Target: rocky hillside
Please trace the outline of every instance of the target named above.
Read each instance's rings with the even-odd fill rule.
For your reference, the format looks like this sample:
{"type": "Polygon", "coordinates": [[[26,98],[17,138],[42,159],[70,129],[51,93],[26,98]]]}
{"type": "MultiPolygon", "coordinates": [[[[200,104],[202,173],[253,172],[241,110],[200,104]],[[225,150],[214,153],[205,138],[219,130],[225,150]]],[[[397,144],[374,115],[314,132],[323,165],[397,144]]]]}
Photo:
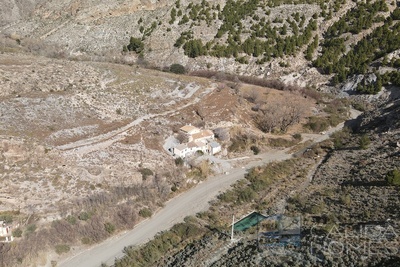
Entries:
{"type": "Polygon", "coordinates": [[[0,116],[1,120],[0,139],[0,220],[12,225],[17,232],[15,244],[0,243],[0,266],[12,266],[21,262],[23,266],[45,265],[64,252],[57,252],[57,246],[72,248],[92,245],[120,231],[128,229],[158,208],[163,202],[199,182],[212,172],[219,173],[225,168],[230,169],[235,163],[227,158],[253,154],[249,147],[256,144],[259,149],[268,149],[270,136],[258,130],[253,120],[258,111],[270,103],[276,106],[285,99],[287,103],[299,107],[302,114],[282,140],[291,143],[291,133],[301,127],[298,122],[302,122],[317,109],[315,99],[307,96],[306,91],[284,91],[226,80],[219,76],[209,79],[148,69],[142,67],[102,62],[84,62],[49,58],[14,52],[0,54],[0,116]],[[191,124],[217,131],[224,150],[212,165],[206,159],[200,164],[187,160],[194,167],[190,169],[176,162],[168,151],[172,144],[178,142],[174,137],[179,128],[186,124],[191,124]],[[71,226],[81,230],[71,233],[71,226]],[[236,145],[229,148],[236,141],[236,145]]]}
{"type": "MultiPolygon", "coordinates": [[[[365,4],[349,1],[276,1],[253,0],[240,2],[226,1],[197,1],[193,2],[181,1],[117,1],[112,3],[100,0],[92,1],[62,1],[30,2],[26,6],[2,0],[3,14],[15,14],[2,16],[0,31],[4,38],[10,38],[28,49],[55,56],[89,60],[115,60],[127,62],[139,62],[160,68],[167,67],[174,63],[182,64],[188,70],[214,70],[244,75],[275,78],[279,78],[289,83],[297,82],[302,85],[319,86],[326,83],[330,76],[321,75],[317,69],[310,67],[310,62],[318,57],[323,59],[312,64],[322,70],[322,75],[340,72],[324,64],[328,60],[332,60],[326,52],[332,52],[337,55],[346,54],[348,50],[378,27],[389,17],[396,7],[395,2],[379,0],[365,4]],[[129,45],[131,36],[143,43],[143,48],[139,49],[129,45]],[[337,43],[338,52],[329,50],[329,43],[337,43]],[[123,50],[132,52],[121,54],[123,50]],[[343,51],[341,42],[338,38],[343,40],[343,51]],[[359,18],[367,16],[365,20],[359,18]],[[343,30],[337,31],[341,26],[343,30]]],[[[388,52],[398,49],[397,45],[393,45],[388,52]]],[[[396,14],[392,20],[398,19],[396,14]]]]}
{"type": "MultiPolygon", "coordinates": [[[[243,187],[244,182],[236,184],[230,194],[225,193],[214,203],[209,211],[197,215],[197,218],[188,218],[188,223],[202,225],[207,229],[207,233],[193,235],[186,246],[163,257],[157,262],[148,266],[275,266],[397,266],[399,261],[400,227],[400,215],[398,207],[400,200],[399,186],[400,182],[400,99],[395,95],[373,111],[365,113],[355,121],[347,123],[351,128],[333,135],[332,139],[308,150],[296,160],[297,167],[290,167],[292,163],[284,163],[290,182],[282,174],[282,169],[273,166],[255,170],[259,174],[267,169],[277,177],[271,185],[279,187],[281,182],[276,179],[285,179],[285,187],[280,187],[281,193],[286,194],[285,201],[281,201],[282,195],[278,194],[272,189],[265,193],[260,191],[252,195],[251,207],[244,198],[234,196],[235,192],[246,192],[246,188],[254,188],[253,183],[243,187]],[[282,214],[302,217],[301,238],[301,246],[278,245],[273,241],[257,240],[257,230],[255,226],[242,233],[236,233],[236,241],[230,241],[230,214],[246,214],[243,210],[246,206],[248,210],[256,209],[265,214],[282,214]],[[302,180],[299,175],[292,175],[290,171],[301,172],[302,165],[317,155],[322,156],[322,160],[316,160],[316,169],[311,169],[308,176],[309,182],[302,180]],[[397,176],[397,186],[387,178],[397,176]],[[280,203],[285,203],[283,209],[279,209],[280,203]],[[292,185],[297,183],[297,187],[293,189],[292,185]]],[[[128,251],[134,260],[142,260],[153,247],[145,246],[138,254],[128,251]]],[[[126,260],[116,261],[117,266],[128,266],[126,260]]],[[[163,240],[164,235],[160,234],[157,240],[163,240]]],[[[263,188],[260,183],[257,188],[263,188]]]]}
{"type": "MultiPolygon", "coordinates": [[[[336,259],[326,254],[319,238],[335,225],[342,229],[367,224],[376,227],[391,227],[398,233],[398,188],[387,184],[386,177],[394,176],[399,166],[399,105],[398,100],[400,81],[400,9],[395,1],[291,0],[206,1],[166,0],[159,1],[53,0],[0,0],[0,183],[0,219],[18,226],[19,242],[0,245],[0,265],[44,266],[71,249],[92,245],[134,225],[160,207],[164,201],[204,179],[202,167],[208,175],[212,168],[217,172],[222,170],[206,161],[190,170],[173,160],[164,146],[182,125],[189,123],[216,131],[224,147],[222,160],[230,167],[232,157],[250,156],[270,147],[295,147],[305,154],[290,161],[253,170],[246,183],[242,183],[219,198],[213,209],[195,219],[200,233],[189,246],[184,241],[172,246],[177,254],[157,261],[161,265],[233,266],[238,263],[261,264],[267,260],[279,266],[282,262],[314,265],[321,261],[334,265],[336,259]],[[288,259],[270,256],[278,253],[274,250],[257,253],[252,236],[244,234],[240,242],[228,244],[225,227],[236,204],[240,215],[256,208],[264,211],[303,215],[305,239],[302,251],[291,250],[288,259]],[[372,110],[351,125],[353,130],[334,135],[330,142],[311,147],[301,143],[302,135],[312,138],[348,117],[349,99],[334,99],[317,91],[325,89],[347,97],[358,92],[378,95],[351,97],[358,109],[372,110]],[[193,76],[178,75],[168,72],[172,63],[193,76]],[[309,235],[311,227],[322,221],[317,237],[309,235]],[[313,255],[309,255],[311,243],[318,245],[313,255]],[[287,126],[287,114],[295,115],[287,126]],[[211,235],[202,235],[207,226],[211,235]]],[[[368,260],[374,266],[394,253],[381,253],[368,260]]],[[[365,255],[352,252],[341,260],[346,264],[353,259],[364,260],[365,255]]],[[[393,235],[389,241],[398,247],[393,235]]]]}

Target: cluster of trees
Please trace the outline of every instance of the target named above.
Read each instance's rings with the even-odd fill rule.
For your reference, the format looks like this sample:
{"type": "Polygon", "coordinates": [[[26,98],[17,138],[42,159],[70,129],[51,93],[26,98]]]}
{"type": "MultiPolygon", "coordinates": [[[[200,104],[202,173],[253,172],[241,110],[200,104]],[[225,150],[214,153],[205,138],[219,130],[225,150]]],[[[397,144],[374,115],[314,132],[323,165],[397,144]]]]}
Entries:
{"type": "Polygon", "coordinates": [[[225,33],[229,32],[231,33],[237,31],[241,31],[243,28],[242,22],[248,17],[253,16],[255,12],[258,8],[259,0],[250,0],[246,2],[240,1],[228,0],[222,11],[219,15],[219,18],[223,23],[218,30],[217,35],[216,33],[216,38],[221,38],[225,33]]]}
{"type": "Polygon", "coordinates": [[[372,3],[368,1],[365,3],[361,2],[357,4],[357,6],[348,12],[342,17],[337,21],[331,25],[328,29],[325,34],[325,38],[339,37],[341,34],[349,32],[356,34],[360,32],[364,29],[370,28],[374,22],[376,22],[378,18],[376,16],[378,12],[385,12],[389,10],[384,0],[380,0],[372,3]]]}
{"type": "MultiPolygon", "coordinates": [[[[192,30],[182,32],[180,37],[175,42],[175,47],[183,47],[185,55],[193,58],[204,55],[219,57],[234,57],[238,62],[247,63],[249,58],[253,57],[257,58],[257,64],[263,64],[273,58],[296,54],[302,47],[310,42],[313,34],[317,27],[318,14],[314,14],[313,18],[307,22],[306,17],[297,12],[288,17],[285,22],[282,18],[277,18],[272,22],[267,20],[269,13],[268,7],[273,7],[284,4],[319,4],[324,11],[331,9],[337,10],[344,1],[336,0],[330,5],[321,0],[276,0],[268,1],[267,5],[261,0],[228,0],[222,9],[220,4],[212,5],[204,0],[199,3],[190,3],[186,8],[182,8],[179,0],[177,0],[170,12],[170,24],[174,23],[180,16],[179,25],[191,22],[191,27],[198,25],[204,20],[209,27],[219,19],[222,23],[213,40],[203,44],[200,38],[194,38],[192,30]],[[250,31],[243,24],[251,24],[250,31]],[[263,9],[262,16],[257,11],[263,9]],[[246,39],[242,40],[245,33],[246,39]]],[[[143,46],[137,40],[133,40],[124,50],[139,52],[143,50],[143,46]]],[[[147,30],[142,24],[139,29],[143,35],[142,40],[154,30],[157,25],[155,21],[147,30]]],[[[311,58],[319,40],[313,41],[306,51],[307,58],[311,58]]],[[[144,20],[139,20],[140,25],[144,20]]]]}
{"type": "Polygon", "coordinates": [[[390,71],[383,74],[376,73],[377,78],[375,82],[372,82],[368,83],[365,78],[357,85],[357,91],[367,94],[375,94],[379,92],[382,88],[383,85],[392,85],[399,86],[400,88],[400,72],[398,71],[390,71]]]}
{"type": "MultiPolygon", "coordinates": [[[[270,61],[272,57],[282,57],[285,55],[294,55],[300,48],[311,40],[312,32],[316,30],[317,25],[315,20],[311,19],[309,23],[301,33],[300,33],[298,28],[292,29],[295,34],[290,36],[283,37],[278,33],[278,29],[275,27],[273,28],[269,22],[262,21],[256,26],[252,27],[253,32],[247,39],[242,42],[241,37],[241,31],[237,31],[228,34],[227,44],[220,44],[212,41],[205,44],[204,45],[200,39],[190,39],[194,37],[191,32],[183,32],[176,42],[174,46],[179,47],[183,45],[185,55],[187,55],[192,58],[203,55],[208,55],[218,57],[234,57],[238,60],[242,54],[254,57],[263,57],[258,60],[259,65],[260,64],[270,61]]],[[[292,25],[298,25],[291,21],[292,25]]]]}
{"type": "Polygon", "coordinates": [[[201,40],[202,39],[193,39],[188,41],[183,45],[184,53],[184,54],[192,58],[193,58],[207,54],[206,53],[206,49],[201,40]]]}
{"type": "Polygon", "coordinates": [[[305,52],[305,58],[310,61],[313,59],[313,55],[316,48],[317,50],[319,43],[318,35],[316,35],[311,43],[310,43],[305,52]]]}
{"type": "Polygon", "coordinates": [[[138,21],[138,24],[142,26],[139,27],[139,31],[143,34],[141,38],[135,37],[132,36],[128,45],[124,45],[123,48],[123,52],[132,51],[138,53],[142,53],[144,50],[144,45],[143,41],[144,41],[146,37],[150,36],[157,26],[157,22],[153,21],[150,27],[146,28],[142,25],[141,24],[143,23],[143,19],[141,17],[138,21]]]}
{"type": "Polygon", "coordinates": [[[389,61],[387,56],[385,56],[382,61],[382,65],[385,66],[397,68],[400,68],[400,58],[393,57],[390,61],[389,61]]]}
{"type": "Polygon", "coordinates": [[[325,3],[327,1],[321,0],[270,0],[266,2],[269,7],[274,7],[279,6],[285,4],[319,4],[321,5],[325,3]]]}
{"type": "Polygon", "coordinates": [[[190,3],[187,8],[189,11],[189,13],[187,17],[185,13],[185,15],[182,19],[179,24],[182,24],[187,22],[191,19],[193,21],[192,26],[196,21],[199,25],[201,21],[205,21],[209,27],[210,25],[211,27],[211,23],[217,19],[218,13],[220,10],[220,6],[219,4],[211,6],[210,5],[208,1],[202,0],[201,4],[198,4],[190,3]]]}
{"type": "Polygon", "coordinates": [[[382,80],[380,75],[378,74],[375,82],[370,82],[370,83],[366,81],[365,76],[357,86],[356,90],[361,93],[368,94],[375,94],[379,92],[381,90],[382,86],[382,80]]]}
{"type": "MultiPolygon", "coordinates": [[[[389,53],[394,51],[400,48],[400,22],[393,23],[393,14],[385,20],[383,25],[377,28],[370,34],[362,39],[346,53],[345,40],[339,37],[326,38],[322,45],[322,51],[320,56],[313,62],[314,66],[320,69],[322,73],[327,74],[336,73],[331,82],[335,84],[345,81],[350,75],[359,74],[364,74],[368,72],[369,65],[371,62],[383,57],[389,53]]],[[[366,93],[374,93],[378,92],[383,84],[390,83],[396,83],[396,74],[390,74],[385,77],[385,83],[379,76],[375,84],[360,84],[359,91],[366,93]]]]}
{"type": "Polygon", "coordinates": [[[142,52],[144,48],[144,44],[141,38],[131,37],[130,40],[129,44],[126,46],[126,50],[124,47],[124,50],[129,51],[133,51],[137,53],[141,53],[142,52]]]}
{"type": "Polygon", "coordinates": [[[382,75],[378,73],[375,74],[377,77],[376,81],[368,83],[365,78],[357,85],[357,91],[361,93],[368,94],[376,94],[381,91],[383,85],[391,85],[400,86],[400,72],[398,71],[391,71],[383,74],[382,75]]]}
{"type": "Polygon", "coordinates": [[[383,86],[384,85],[388,85],[390,84],[395,85],[400,87],[400,72],[398,71],[390,71],[392,72],[387,72],[381,76],[383,86]]]}
{"type": "Polygon", "coordinates": [[[180,47],[184,44],[185,44],[186,41],[192,39],[193,37],[193,31],[189,30],[190,31],[186,31],[182,32],[180,36],[176,41],[174,45],[174,46],[179,48],[180,47]]]}
{"type": "MultiPolygon", "coordinates": [[[[316,30],[317,26],[316,20],[317,14],[309,21],[307,26],[305,26],[307,20],[304,15],[300,15],[298,12],[291,15],[285,23],[281,18],[274,22],[282,25],[277,26],[267,20],[265,16],[261,17],[255,12],[260,8],[264,10],[264,14],[268,15],[269,13],[264,4],[259,0],[238,1],[228,0],[222,10],[219,4],[212,6],[204,0],[198,4],[191,3],[187,6],[186,11],[179,24],[183,24],[192,21],[192,25],[205,21],[209,27],[212,21],[219,19],[222,23],[214,39],[204,44],[200,39],[194,39],[192,31],[182,32],[180,37],[175,42],[176,47],[183,47],[185,55],[193,58],[198,56],[207,55],[217,57],[233,57],[238,61],[244,63],[248,62],[247,57],[262,57],[257,60],[257,64],[262,64],[271,60],[272,57],[282,57],[285,55],[293,55],[304,45],[308,44],[312,37],[312,32],[316,30]],[[243,33],[249,31],[244,26],[244,22],[251,24],[250,35],[246,40],[242,40],[243,33]]],[[[177,12],[174,7],[171,11],[171,20],[175,20],[176,16],[180,15],[180,8],[177,12]]],[[[309,1],[295,1],[295,4],[306,3],[315,3],[322,4],[324,1],[307,0],[309,1]]],[[[294,1],[268,1],[273,6],[274,6],[294,1]]]]}

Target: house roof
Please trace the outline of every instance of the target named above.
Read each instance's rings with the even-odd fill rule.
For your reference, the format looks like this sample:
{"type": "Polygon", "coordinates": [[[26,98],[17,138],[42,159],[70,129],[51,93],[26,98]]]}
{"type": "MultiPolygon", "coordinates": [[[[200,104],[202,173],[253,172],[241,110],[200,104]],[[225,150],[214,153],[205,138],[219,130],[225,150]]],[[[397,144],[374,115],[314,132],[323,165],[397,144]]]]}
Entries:
{"type": "Polygon", "coordinates": [[[180,128],[180,130],[184,132],[189,133],[193,131],[199,130],[198,128],[191,125],[186,125],[180,128]]]}
{"type": "Polygon", "coordinates": [[[186,145],[190,148],[201,147],[204,147],[206,144],[204,142],[198,141],[191,141],[193,142],[190,142],[186,145]]]}
{"type": "Polygon", "coordinates": [[[194,140],[203,138],[207,138],[215,136],[214,135],[212,131],[210,130],[204,130],[198,133],[192,134],[193,141],[194,140]]]}
{"type": "Polygon", "coordinates": [[[185,144],[181,144],[177,145],[174,149],[180,150],[184,150],[186,147],[187,149],[187,145],[185,144]]]}
{"type": "Polygon", "coordinates": [[[212,148],[216,148],[221,146],[220,145],[218,142],[214,141],[210,142],[209,144],[212,148]]]}

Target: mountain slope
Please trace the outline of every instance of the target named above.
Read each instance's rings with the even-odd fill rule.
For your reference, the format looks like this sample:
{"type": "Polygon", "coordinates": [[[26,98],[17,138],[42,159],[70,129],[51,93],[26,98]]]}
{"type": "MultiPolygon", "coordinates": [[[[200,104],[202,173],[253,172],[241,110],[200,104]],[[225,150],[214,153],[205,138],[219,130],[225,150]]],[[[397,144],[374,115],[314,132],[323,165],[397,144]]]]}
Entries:
{"type": "MultiPolygon", "coordinates": [[[[394,98],[371,112],[367,112],[352,123],[354,133],[347,130],[334,134],[332,140],[313,147],[296,160],[279,164],[273,164],[250,171],[247,179],[252,183],[239,182],[230,190],[220,195],[219,200],[213,202],[208,211],[187,219],[186,223],[202,227],[206,233],[190,235],[187,246],[184,241],[175,246],[184,246],[179,249],[174,249],[155,263],[149,263],[145,266],[266,266],[394,266],[400,261],[399,255],[400,217],[398,206],[400,202],[400,192],[398,187],[387,183],[387,176],[395,170],[400,170],[400,99],[394,98]],[[301,216],[301,246],[297,247],[276,239],[265,241],[262,234],[257,243],[257,232],[263,233],[268,225],[261,223],[259,228],[255,226],[244,232],[237,232],[235,241],[230,240],[230,225],[232,215],[246,214],[253,209],[267,215],[301,216]],[[263,173],[267,173],[271,189],[263,191],[263,173]],[[318,168],[309,170],[307,176],[302,176],[303,169],[310,163],[318,168]],[[251,199],[244,198],[251,188],[262,188],[254,192],[251,199]],[[282,211],[278,206],[282,197],[288,199],[282,211]],[[322,156],[323,160],[311,160],[314,155],[322,156]],[[279,188],[281,194],[276,194],[274,188],[279,188]],[[363,141],[366,135],[369,142],[363,141]],[[259,175],[261,180],[253,177],[259,175]]],[[[171,242],[164,238],[176,234],[176,230],[161,234],[147,246],[141,248],[131,248],[125,252],[128,256],[115,262],[117,267],[128,266],[130,262],[143,261],[146,255],[163,249],[154,247],[161,239],[166,247],[171,242]]]]}

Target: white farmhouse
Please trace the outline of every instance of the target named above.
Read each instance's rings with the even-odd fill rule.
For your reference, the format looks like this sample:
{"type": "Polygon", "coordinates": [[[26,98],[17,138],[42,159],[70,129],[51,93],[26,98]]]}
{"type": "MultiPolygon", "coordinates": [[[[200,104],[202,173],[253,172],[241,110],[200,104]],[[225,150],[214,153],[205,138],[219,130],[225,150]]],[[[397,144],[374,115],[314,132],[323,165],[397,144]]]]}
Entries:
{"type": "Polygon", "coordinates": [[[206,143],[201,141],[193,141],[186,144],[181,144],[175,147],[173,150],[174,155],[178,156],[179,157],[184,158],[189,155],[193,154],[198,151],[202,151],[204,153],[208,153],[208,147],[206,143]]]}
{"type": "Polygon", "coordinates": [[[186,125],[180,128],[181,134],[184,134],[188,143],[184,143],[180,144],[173,148],[173,154],[178,157],[184,158],[189,155],[194,153],[197,151],[201,151],[206,154],[210,154],[213,155],[221,151],[221,145],[214,141],[214,133],[210,130],[201,130],[198,128],[191,125],[186,125]]]}

